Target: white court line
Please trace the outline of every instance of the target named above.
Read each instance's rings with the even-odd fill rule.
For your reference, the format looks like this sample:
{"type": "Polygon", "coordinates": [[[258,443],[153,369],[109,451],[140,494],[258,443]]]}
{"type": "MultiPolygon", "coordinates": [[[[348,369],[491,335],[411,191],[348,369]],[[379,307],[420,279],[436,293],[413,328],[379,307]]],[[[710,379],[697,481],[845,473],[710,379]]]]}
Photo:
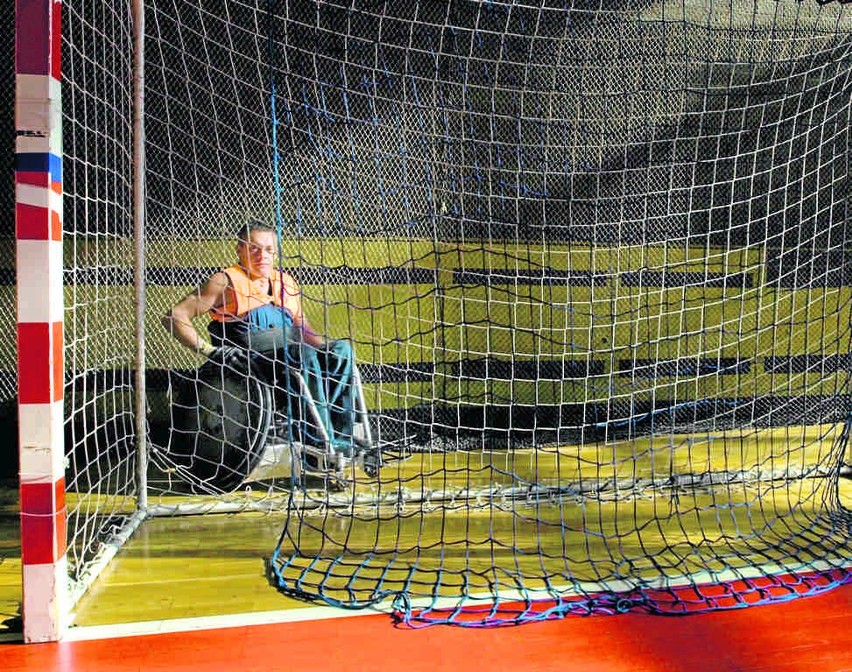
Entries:
{"type": "Polygon", "coordinates": [[[70,627],[66,632],[63,641],[75,641],[197,631],[204,630],[288,623],[371,615],[383,613],[389,616],[390,611],[382,611],[377,608],[369,608],[356,610],[325,606],[316,606],[284,610],[233,614],[176,619],[169,619],[121,624],[112,624],[96,626],[70,627]]]}

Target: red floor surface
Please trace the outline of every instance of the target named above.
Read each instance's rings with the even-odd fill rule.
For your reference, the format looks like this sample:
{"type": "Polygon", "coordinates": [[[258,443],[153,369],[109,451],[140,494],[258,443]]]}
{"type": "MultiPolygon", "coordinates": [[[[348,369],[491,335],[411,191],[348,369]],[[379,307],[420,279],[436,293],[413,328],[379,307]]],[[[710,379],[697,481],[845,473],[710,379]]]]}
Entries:
{"type": "Polygon", "coordinates": [[[615,616],[569,617],[564,620],[487,630],[475,630],[443,626],[414,630],[394,627],[386,615],[100,640],[36,645],[0,644],[0,671],[90,672],[127,670],[151,672],[240,670],[244,672],[285,670],[322,671],[465,672],[514,670],[609,672],[718,672],[831,672],[852,671],[852,584],[817,597],[803,598],[775,605],[683,617],[668,617],[633,614],[615,616]]]}

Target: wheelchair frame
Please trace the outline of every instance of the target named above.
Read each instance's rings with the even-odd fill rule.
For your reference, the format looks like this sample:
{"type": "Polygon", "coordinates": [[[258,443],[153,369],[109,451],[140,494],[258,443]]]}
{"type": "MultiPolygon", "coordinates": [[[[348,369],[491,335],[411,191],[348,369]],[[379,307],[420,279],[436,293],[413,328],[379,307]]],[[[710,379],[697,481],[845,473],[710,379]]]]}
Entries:
{"type": "MultiPolygon", "coordinates": [[[[171,401],[175,411],[169,447],[165,457],[170,470],[186,481],[194,492],[221,493],[234,491],[244,483],[289,476],[293,487],[304,487],[309,477],[322,478],[329,487],[339,487],[355,477],[355,468],[361,468],[369,478],[376,476],[382,465],[381,451],[374,445],[360,372],[353,358],[348,392],[351,397],[354,420],[351,430],[351,450],[341,451],[336,447],[300,366],[287,362],[280,362],[295,385],[309,417],[299,413],[295,421],[303,424],[307,422],[318,432],[317,442],[307,441],[304,427],[294,430],[292,414],[276,405],[278,386],[259,371],[246,373],[212,362],[207,362],[197,369],[195,378],[184,381],[171,401]],[[274,421],[280,418],[288,430],[284,436],[274,430],[274,421]],[[244,420],[244,424],[228,415],[229,407],[244,420]],[[234,425],[245,430],[234,432],[234,425]]],[[[284,394],[291,395],[292,391],[284,389],[284,394]]]]}

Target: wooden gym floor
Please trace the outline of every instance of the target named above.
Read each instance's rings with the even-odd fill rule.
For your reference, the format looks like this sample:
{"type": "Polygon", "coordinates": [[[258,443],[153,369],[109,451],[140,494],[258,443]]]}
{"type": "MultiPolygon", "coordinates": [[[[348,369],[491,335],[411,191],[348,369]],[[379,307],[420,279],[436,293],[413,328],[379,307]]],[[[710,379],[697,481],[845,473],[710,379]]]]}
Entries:
{"type": "MultiPolygon", "coordinates": [[[[852,586],[848,585],[818,596],[768,606],[684,617],[636,615],[569,617],[559,621],[483,631],[441,626],[417,630],[394,626],[388,613],[353,612],[313,606],[284,597],[266,581],[264,561],[278,539],[284,520],[281,514],[214,515],[158,518],[145,522],[78,604],[67,642],[29,646],[14,643],[19,631],[20,574],[15,489],[0,487],[0,641],[0,670],[81,670],[263,670],[301,667],[316,670],[448,669],[637,671],[706,670],[841,672],[852,670],[852,586]]],[[[852,480],[843,478],[841,493],[842,505],[852,509],[852,480]]],[[[620,510],[628,518],[643,514],[634,501],[620,510]]],[[[490,520],[489,533],[499,537],[503,524],[490,520]]],[[[629,552],[630,537],[620,539],[620,550],[629,552]]],[[[747,510],[752,525],[759,506],[747,510]]],[[[695,525],[709,530],[707,522],[695,518],[695,525]]],[[[695,531],[679,527],[687,539],[695,531]]],[[[420,527],[418,534],[430,534],[429,529],[420,527]]],[[[672,539],[661,539],[661,550],[672,539]]]]}

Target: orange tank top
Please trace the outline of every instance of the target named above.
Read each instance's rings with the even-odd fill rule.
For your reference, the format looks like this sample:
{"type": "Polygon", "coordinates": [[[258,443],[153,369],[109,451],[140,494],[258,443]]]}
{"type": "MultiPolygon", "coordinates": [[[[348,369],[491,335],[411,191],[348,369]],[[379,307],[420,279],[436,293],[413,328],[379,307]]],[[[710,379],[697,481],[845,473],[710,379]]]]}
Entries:
{"type": "Polygon", "coordinates": [[[231,283],[225,293],[225,304],[210,311],[212,319],[222,322],[238,321],[251,310],[270,304],[286,308],[291,314],[296,324],[300,324],[302,312],[300,290],[294,278],[288,273],[280,273],[276,270],[272,272],[268,283],[252,281],[243,268],[237,265],[222,269],[231,283]]]}

